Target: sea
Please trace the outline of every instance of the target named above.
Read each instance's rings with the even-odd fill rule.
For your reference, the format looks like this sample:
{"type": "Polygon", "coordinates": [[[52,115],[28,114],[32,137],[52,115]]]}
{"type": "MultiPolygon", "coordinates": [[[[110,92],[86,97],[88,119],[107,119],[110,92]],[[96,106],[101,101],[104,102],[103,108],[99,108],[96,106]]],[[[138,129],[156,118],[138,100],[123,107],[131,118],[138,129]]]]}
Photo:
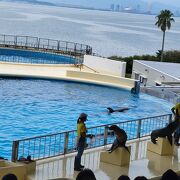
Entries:
{"type": "MultiPolygon", "coordinates": [[[[104,57],[114,56],[113,55],[126,57],[134,55],[151,54],[155,55],[157,51],[161,49],[162,43],[162,31],[155,26],[156,19],[154,15],[149,15],[125,13],[105,11],[92,10],[69,8],[52,6],[48,6],[28,4],[9,2],[4,2],[0,1],[0,34],[19,35],[33,36],[74,42],[85,44],[92,46],[93,52],[104,57]]],[[[165,42],[165,50],[180,50],[180,17],[174,17],[176,23],[172,23],[171,29],[167,31],[165,42]]]]}

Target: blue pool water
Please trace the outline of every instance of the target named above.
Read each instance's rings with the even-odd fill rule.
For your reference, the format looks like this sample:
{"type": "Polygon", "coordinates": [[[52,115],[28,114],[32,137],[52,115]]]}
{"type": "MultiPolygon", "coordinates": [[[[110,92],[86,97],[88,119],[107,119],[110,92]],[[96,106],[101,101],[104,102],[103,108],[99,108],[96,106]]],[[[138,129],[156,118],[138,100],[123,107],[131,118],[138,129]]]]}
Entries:
{"type": "Polygon", "coordinates": [[[88,114],[87,126],[90,127],[104,124],[117,122],[164,114],[170,113],[170,109],[172,105],[165,101],[154,97],[143,94],[138,96],[132,95],[129,91],[121,89],[84,84],[70,82],[29,79],[18,79],[0,78],[0,85],[0,142],[1,156],[10,157],[12,141],[18,139],[59,132],[76,129],[76,121],[80,113],[84,112],[88,114]],[[110,115],[107,112],[107,107],[117,108],[122,107],[130,107],[129,111],[122,113],[114,113],[110,115]]]}
{"type": "Polygon", "coordinates": [[[29,63],[47,64],[75,64],[77,63],[77,59],[74,59],[76,58],[61,55],[44,52],[38,52],[23,50],[6,49],[0,48],[0,61],[11,62],[29,63]]]}

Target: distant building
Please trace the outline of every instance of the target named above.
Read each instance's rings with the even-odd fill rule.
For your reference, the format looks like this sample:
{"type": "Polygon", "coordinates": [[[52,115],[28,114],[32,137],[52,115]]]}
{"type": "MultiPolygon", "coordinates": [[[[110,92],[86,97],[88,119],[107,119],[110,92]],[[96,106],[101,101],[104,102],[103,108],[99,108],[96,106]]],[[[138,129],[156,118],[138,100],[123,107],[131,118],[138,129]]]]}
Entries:
{"type": "Polygon", "coordinates": [[[113,4],[111,4],[110,9],[112,11],[114,11],[115,5],[113,4]]]}
{"type": "Polygon", "coordinates": [[[124,8],[122,4],[121,3],[120,10],[121,11],[123,11],[124,8]]]}
{"type": "Polygon", "coordinates": [[[152,2],[149,2],[148,9],[146,13],[147,14],[152,14],[152,2]]]}
{"type": "Polygon", "coordinates": [[[123,10],[123,12],[131,13],[135,13],[137,11],[131,7],[125,7],[123,10]]]}
{"type": "Polygon", "coordinates": [[[118,5],[120,4],[116,5],[115,11],[119,12],[120,10],[120,5],[118,5]]]}
{"type": "Polygon", "coordinates": [[[141,12],[140,8],[140,4],[138,4],[136,10],[137,13],[140,13],[141,12]]]}
{"type": "Polygon", "coordinates": [[[179,10],[175,10],[177,11],[173,14],[176,16],[180,16],[180,11],[179,10]]]}
{"type": "Polygon", "coordinates": [[[172,83],[179,82],[180,84],[180,64],[178,63],[170,63],[162,62],[148,61],[138,60],[134,60],[133,62],[132,77],[133,79],[140,80],[141,84],[144,85],[148,85],[152,86],[156,85],[159,86],[163,83],[172,83]]]}

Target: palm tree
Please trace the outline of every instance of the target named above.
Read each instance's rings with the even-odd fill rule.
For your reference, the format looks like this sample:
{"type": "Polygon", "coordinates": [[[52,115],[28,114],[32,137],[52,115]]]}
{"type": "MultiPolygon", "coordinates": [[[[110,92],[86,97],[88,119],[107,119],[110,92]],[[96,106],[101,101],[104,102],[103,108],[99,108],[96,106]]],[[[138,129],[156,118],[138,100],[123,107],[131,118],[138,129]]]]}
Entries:
{"type": "Polygon", "coordinates": [[[174,19],[172,18],[173,14],[170,10],[164,9],[166,10],[161,10],[160,14],[155,17],[158,19],[156,23],[154,24],[157,25],[163,32],[163,39],[162,43],[161,58],[161,63],[163,60],[164,44],[165,38],[165,33],[168,28],[168,31],[171,27],[171,22],[174,22],[174,19]]]}

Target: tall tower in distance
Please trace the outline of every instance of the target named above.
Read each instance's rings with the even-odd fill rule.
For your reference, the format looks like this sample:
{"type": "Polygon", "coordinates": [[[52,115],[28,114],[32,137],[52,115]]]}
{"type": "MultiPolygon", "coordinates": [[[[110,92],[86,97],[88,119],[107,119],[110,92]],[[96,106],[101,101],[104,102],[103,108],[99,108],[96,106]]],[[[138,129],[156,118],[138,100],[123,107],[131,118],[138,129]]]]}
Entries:
{"type": "Polygon", "coordinates": [[[140,13],[141,12],[140,5],[141,4],[138,4],[136,10],[137,13],[140,13]]]}
{"type": "Polygon", "coordinates": [[[120,10],[120,6],[121,5],[117,4],[115,10],[117,12],[121,11],[120,10]]]}
{"type": "Polygon", "coordinates": [[[115,7],[115,5],[113,4],[110,5],[110,10],[113,11],[114,11],[115,7]]]}
{"type": "Polygon", "coordinates": [[[149,1],[148,6],[147,14],[152,14],[152,2],[150,2],[149,1]]]}

